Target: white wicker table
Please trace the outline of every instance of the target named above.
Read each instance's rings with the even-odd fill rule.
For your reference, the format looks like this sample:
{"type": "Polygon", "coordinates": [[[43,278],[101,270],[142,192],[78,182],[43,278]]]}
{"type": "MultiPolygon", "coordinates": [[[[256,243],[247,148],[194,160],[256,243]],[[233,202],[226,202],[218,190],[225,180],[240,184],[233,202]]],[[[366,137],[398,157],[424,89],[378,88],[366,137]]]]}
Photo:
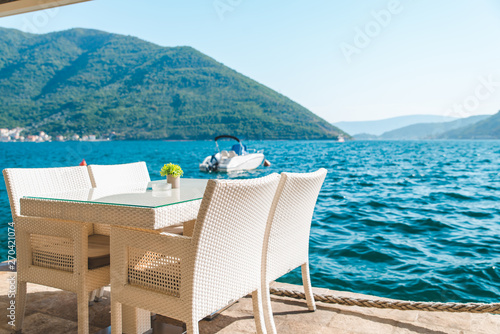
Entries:
{"type": "MultiPolygon", "coordinates": [[[[164,191],[152,190],[166,181],[154,181],[147,184],[138,184],[131,186],[124,186],[109,188],[100,188],[82,189],[77,191],[49,194],[34,197],[26,196],[20,199],[20,207],[21,215],[51,218],[72,221],[77,221],[154,230],[181,223],[196,218],[206,186],[208,180],[198,179],[186,179],[182,178],[180,189],[172,189],[164,191]]],[[[122,328],[126,334],[141,333],[150,329],[149,312],[124,306],[123,311],[128,315],[123,317],[124,323],[122,328]]]]}
{"type": "Polygon", "coordinates": [[[208,180],[201,179],[182,179],[181,188],[164,191],[154,191],[150,188],[166,181],[154,181],[147,184],[141,184],[109,188],[96,188],[84,189],[77,191],[49,194],[34,197],[26,196],[20,199],[21,207],[21,215],[42,217],[67,220],[149,229],[159,229],[196,218],[201,201],[208,180]]]}

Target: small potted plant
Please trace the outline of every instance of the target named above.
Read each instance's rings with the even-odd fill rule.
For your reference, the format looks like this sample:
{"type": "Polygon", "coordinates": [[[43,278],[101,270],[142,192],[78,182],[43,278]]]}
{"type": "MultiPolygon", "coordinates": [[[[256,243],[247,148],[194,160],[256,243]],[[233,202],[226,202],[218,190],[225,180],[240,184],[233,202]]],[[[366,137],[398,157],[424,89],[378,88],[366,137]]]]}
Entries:
{"type": "Polygon", "coordinates": [[[180,178],[183,174],[183,171],[180,166],[172,163],[169,163],[164,165],[160,171],[160,175],[163,176],[167,176],[167,183],[171,184],[173,189],[175,188],[179,188],[180,186],[180,178]]]}

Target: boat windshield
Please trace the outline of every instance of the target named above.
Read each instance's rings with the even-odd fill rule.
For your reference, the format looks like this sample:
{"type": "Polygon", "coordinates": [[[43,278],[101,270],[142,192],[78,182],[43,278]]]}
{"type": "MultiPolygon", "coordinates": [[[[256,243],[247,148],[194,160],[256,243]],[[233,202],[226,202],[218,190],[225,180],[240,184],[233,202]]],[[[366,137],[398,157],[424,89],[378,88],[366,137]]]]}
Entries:
{"type": "Polygon", "coordinates": [[[239,143],[240,144],[235,144],[232,146],[232,150],[238,155],[244,155],[248,154],[247,150],[247,146],[239,143]]]}

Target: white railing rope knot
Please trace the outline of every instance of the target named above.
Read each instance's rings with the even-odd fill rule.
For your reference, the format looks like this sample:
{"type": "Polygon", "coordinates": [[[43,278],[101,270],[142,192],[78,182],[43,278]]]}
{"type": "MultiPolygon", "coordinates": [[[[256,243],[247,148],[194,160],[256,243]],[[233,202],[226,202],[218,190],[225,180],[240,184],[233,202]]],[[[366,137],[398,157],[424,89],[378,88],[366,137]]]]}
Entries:
{"type": "MultiPolygon", "coordinates": [[[[314,294],[314,299],[319,302],[349,306],[367,307],[385,309],[408,310],[413,310],[435,312],[458,312],[481,313],[493,313],[500,314],[500,303],[493,303],[489,304],[479,303],[450,303],[430,302],[396,301],[376,299],[367,299],[318,294],[314,294]]],[[[282,289],[284,288],[270,288],[270,293],[274,295],[298,299],[305,299],[305,294],[301,291],[282,289]]]]}

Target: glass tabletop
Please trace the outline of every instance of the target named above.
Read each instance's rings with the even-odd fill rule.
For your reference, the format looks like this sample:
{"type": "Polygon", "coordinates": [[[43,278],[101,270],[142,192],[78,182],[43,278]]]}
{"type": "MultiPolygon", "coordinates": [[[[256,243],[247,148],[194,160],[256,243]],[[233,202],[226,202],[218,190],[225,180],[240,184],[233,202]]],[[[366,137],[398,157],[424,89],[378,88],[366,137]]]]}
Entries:
{"type": "Polygon", "coordinates": [[[208,180],[206,179],[186,179],[182,178],[180,184],[180,188],[174,189],[168,189],[166,180],[154,181],[147,183],[124,185],[114,187],[92,188],[34,196],[23,196],[27,198],[63,201],[127,206],[138,207],[155,208],[197,200],[202,199],[208,180]]]}

